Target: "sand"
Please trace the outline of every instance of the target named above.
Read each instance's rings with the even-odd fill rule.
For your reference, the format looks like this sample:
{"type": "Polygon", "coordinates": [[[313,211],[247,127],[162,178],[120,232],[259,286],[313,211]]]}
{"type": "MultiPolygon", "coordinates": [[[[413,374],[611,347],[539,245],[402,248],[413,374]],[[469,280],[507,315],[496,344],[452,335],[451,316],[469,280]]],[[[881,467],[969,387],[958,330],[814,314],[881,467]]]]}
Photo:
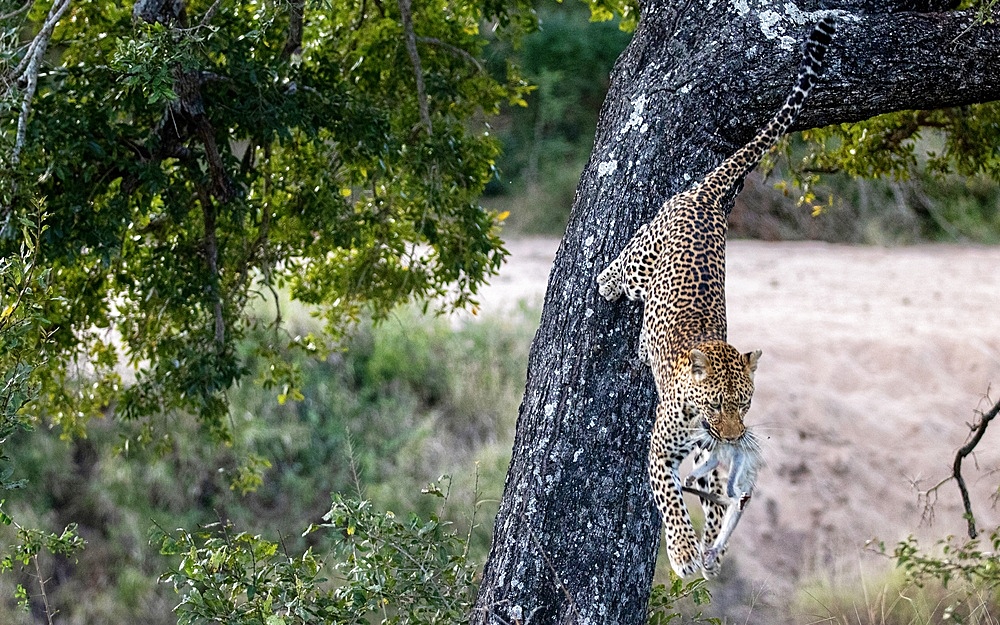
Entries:
{"type": "MultiPolygon", "coordinates": [[[[951,481],[939,489],[930,524],[920,492],[948,476],[955,451],[966,441],[976,409],[987,410],[1000,396],[1000,248],[948,245],[924,245],[886,249],[801,242],[732,241],[729,246],[727,289],[730,342],[742,350],[762,349],[754,405],[746,421],[763,437],[767,468],[760,476],[754,498],[733,538],[723,578],[715,584],[718,607],[734,618],[752,598],[756,617],[784,615],[787,622],[811,622],[823,609],[802,605],[800,585],[821,578],[837,583],[892,566],[864,547],[872,537],[892,543],[912,533],[930,542],[947,534],[963,534],[966,527],[956,486],[951,481]]],[[[483,295],[484,311],[518,300],[540,302],[558,240],[533,238],[510,241],[511,259],[483,295]]],[[[1000,421],[979,445],[976,461],[966,461],[966,477],[973,494],[974,510],[981,527],[997,527],[1000,517],[990,498],[999,483],[1000,421]]]]}

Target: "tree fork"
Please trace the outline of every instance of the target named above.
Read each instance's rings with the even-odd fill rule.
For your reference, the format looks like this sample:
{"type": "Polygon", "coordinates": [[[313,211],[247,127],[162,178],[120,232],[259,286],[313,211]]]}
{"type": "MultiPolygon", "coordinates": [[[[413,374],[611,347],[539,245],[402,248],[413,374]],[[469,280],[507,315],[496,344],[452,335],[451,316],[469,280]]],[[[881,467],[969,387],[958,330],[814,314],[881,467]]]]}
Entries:
{"type": "Polygon", "coordinates": [[[836,2],[825,5],[803,2],[803,9],[779,2],[740,8],[738,3],[647,1],[633,40],[617,62],[599,122],[594,149],[581,178],[567,228],[551,271],[540,324],[529,355],[527,382],[490,555],[485,567],[472,623],[643,623],[656,559],[659,521],[649,494],[645,463],[656,398],[650,373],[636,358],[640,306],[633,302],[608,303],[599,298],[594,278],[669,197],[692,184],[753,136],[784,100],[799,62],[801,43],[812,24],[831,10],[838,18],[838,32],[828,53],[827,69],[800,117],[796,129],[862,120],[876,114],[909,109],[950,107],[1000,98],[1000,72],[992,61],[1000,52],[1000,27],[973,25],[973,12],[938,12],[953,6],[948,0],[917,3],[932,13],[900,12],[901,2],[836,2]]]}

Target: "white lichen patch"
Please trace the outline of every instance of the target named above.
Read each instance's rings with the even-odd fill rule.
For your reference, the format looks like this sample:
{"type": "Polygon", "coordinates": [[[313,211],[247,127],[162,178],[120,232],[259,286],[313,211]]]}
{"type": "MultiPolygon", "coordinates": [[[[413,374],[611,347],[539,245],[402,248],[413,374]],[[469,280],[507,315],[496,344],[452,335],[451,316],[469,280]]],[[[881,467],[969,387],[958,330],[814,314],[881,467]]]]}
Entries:
{"type": "Polygon", "coordinates": [[[623,135],[627,132],[633,129],[639,129],[644,123],[643,115],[647,99],[644,94],[636,98],[632,103],[632,110],[630,114],[629,119],[625,126],[621,129],[620,134],[623,135]]]}
{"type": "Polygon", "coordinates": [[[617,170],[618,162],[615,158],[610,160],[599,163],[598,168],[598,178],[600,178],[613,173],[617,170]]]}
{"type": "Polygon", "coordinates": [[[544,412],[545,416],[549,418],[553,416],[556,408],[556,405],[553,403],[549,403],[544,406],[544,412]]]}
{"type": "Polygon", "coordinates": [[[748,0],[731,0],[731,5],[734,11],[740,16],[746,15],[750,12],[750,8],[748,0]]]}
{"type": "MultiPolygon", "coordinates": [[[[761,32],[769,39],[776,39],[780,48],[791,51],[796,47],[797,42],[796,38],[785,34],[785,28],[780,25],[784,20],[790,19],[789,15],[783,15],[771,10],[761,11],[759,16],[761,32]]],[[[793,5],[797,15],[802,13],[793,5]]]]}
{"type": "Polygon", "coordinates": [[[777,31],[776,28],[782,19],[780,14],[771,10],[766,10],[759,13],[760,29],[767,39],[775,39],[784,34],[777,31]]]}

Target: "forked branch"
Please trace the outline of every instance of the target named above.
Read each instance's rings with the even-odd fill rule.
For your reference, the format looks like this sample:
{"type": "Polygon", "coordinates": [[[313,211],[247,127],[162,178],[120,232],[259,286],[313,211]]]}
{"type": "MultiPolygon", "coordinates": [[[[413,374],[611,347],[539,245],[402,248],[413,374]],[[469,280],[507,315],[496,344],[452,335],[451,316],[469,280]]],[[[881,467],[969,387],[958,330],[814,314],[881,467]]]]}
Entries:
{"type": "Polygon", "coordinates": [[[1000,400],[998,400],[988,412],[976,411],[978,417],[970,426],[971,436],[967,442],[960,448],[956,452],[952,466],[952,473],[927,490],[920,492],[920,496],[924,501],[924,518],[933,518],[933,507],[937,500],[937,490],[953,478],[958,486],[962,501],[970,539],[976,538],[978,534],[969,493],[962,471],[963,460],[974,452],[985,434],[990,422],[1000,414],[1000,400]]]}
{"type": "Polygon", "coordinates": [[[971,506],[970,498],[966,484],[961,472],[963,460],[974,451],[984,435],[989,424],[1000,412],[1000,400],[999,399],[988,412],[979,414],[979,420],[971,425],[972,436],[968,442],[957,451],[953,465],[952,474],[959,488],[962,499],[968,526],[968,533],[970,538],[975,538],[978,534],[971,506]]]}

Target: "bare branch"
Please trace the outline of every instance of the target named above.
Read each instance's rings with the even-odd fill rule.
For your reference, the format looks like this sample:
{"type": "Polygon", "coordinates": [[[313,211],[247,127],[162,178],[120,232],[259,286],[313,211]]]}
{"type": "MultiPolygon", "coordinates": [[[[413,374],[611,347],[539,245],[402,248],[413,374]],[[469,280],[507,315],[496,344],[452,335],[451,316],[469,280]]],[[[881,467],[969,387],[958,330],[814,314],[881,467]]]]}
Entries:
{"type": "Polygon", "coordinates": [[[33,0],[26,0],[26,2],[19,8],[0,16],[0,21],[5,21],[27,11],[33,4],[33,0]]]}
{"type": "Polygon", "coordinates": [[[957,451],[953,465],[952,475],[958,485],[966,515],[968,526],[968,533],[970,538],[976,538],[978,533],[976,527],[968,490],[961,472],[963,460],[973,452],[983,437],[989,424],[1000,412],[1000,399],[987,413],[981,413],[978,421],[970,426],[973,434],[970,440],[957,451]]]}
{"type": "Polygon", "coordinates": [[[441,47],[464,59],[475,66],[478,71],[483,72],[484,69],[479,61],[475,57],[465,50],[434,37],[416,37],[416,41],[418,42],[441,47]]]}
{"type": "Polygon", "coordinates": [[[411,0],[398,0],[398,5],[400,10],[407,51],[410,57],[413,66],[416,82],[418,102],[421,120],[429,134],[433,133],[421,62],[416,44],[416,37],[413,25],[411,9],[411,0]]]}
{"type": "Polygon", "coordinates": [[[11,155],[11,163],[17,166],[26,138],[26,131],[32,103],[37,87],[37,79],[43,57],[55,26],[69,7],[70,0],[53,0],[52,6],[42,27],[29,45],[27,53],[13,73],[14,80],[23,80],[26,84],[22,99],[22,103],[14,144],[11,155]]]}
{"type": "Polygon", "coordinates": [[[290,2],[289,17],[289,28],[286,42],[283,52],[284,57],[288,57],[301,52],[303,31],[304,11],[305,0],[293,0],[290,2]]]}
{"type": "Polygon", "coordinates": [[[222,0],[216,0],[206,12],[199,24],[199,28],[206,27],[217,12],[221,4],[222,0]]]}

